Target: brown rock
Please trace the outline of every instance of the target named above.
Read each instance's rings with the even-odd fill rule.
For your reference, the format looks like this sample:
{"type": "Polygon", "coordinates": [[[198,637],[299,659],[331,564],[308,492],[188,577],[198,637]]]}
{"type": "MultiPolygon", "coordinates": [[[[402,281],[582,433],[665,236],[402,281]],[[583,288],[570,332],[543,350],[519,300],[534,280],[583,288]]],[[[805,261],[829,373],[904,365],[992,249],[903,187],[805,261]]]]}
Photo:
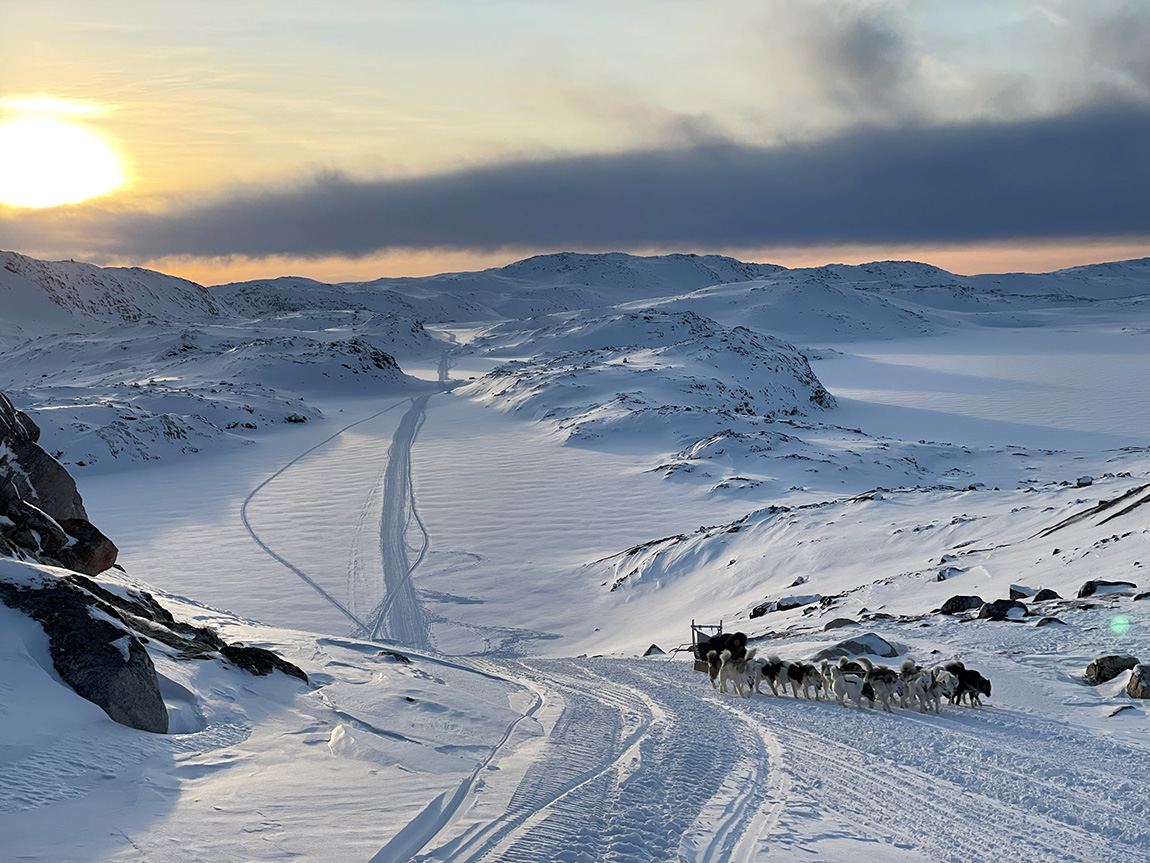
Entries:
{"type": "Polygon", "coordinates": [[[1132,656],[1108,655],[1097,658],[1089,663],[1085,671],[1085,677],[1088,683],[1096,685],[1112,680],[1124,671],[1135,667],[1138,663],[1138,659],[1132,656]]]}
{"type": "Polygon", "coordinates": [[[1150,698],[1150,666],[1147,666],[1139,664],[1134,667],[1126,688],[1127,694],[1134,698],[1145,699],[1150,698]]]}

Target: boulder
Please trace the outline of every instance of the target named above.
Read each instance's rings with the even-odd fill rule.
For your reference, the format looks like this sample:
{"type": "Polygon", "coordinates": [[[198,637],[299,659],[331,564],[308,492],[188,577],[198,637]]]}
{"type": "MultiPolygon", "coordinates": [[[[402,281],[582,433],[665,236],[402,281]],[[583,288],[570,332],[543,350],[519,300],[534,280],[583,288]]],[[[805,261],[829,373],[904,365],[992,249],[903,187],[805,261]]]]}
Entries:
{"type": "Polygon", "coordinates": [[[110,568],[115,564],[118,554],[118,547],[91,523],[84,519],[65,519],[59,524],[72,540],[67,546],[54,555],[65,567],[87,575],[95,575],[110,568]]]}
{"type": "Polygon", "coordinates": [[[824,625],[823,629],[826,631],[851,626],[859,626],[858,622],[848,618],[835,618],[824,625]]]}
{"type": "Polygon", "coordinates": [[[1048,616],[1040,619],[1036,624],[1037,627],[1041,627],[1053,624],[1066,625],[1065,621],[1053,616],[1048,616]]]}
{"type": "Polygon", "coordinates": [[[1142,592],[1137,594],[1133,597],[1133,601],[1138,601],[1143,600],[1150,597],[1150,592],[1142,592]]]}
{"type": "Polygon", "coordinates": [[[1133,583],[1124,581],[1111,581],[1096,579],[1086,582],[1078,591],[1077,598],[1084,598],[1096,595],[1134,593],[1137,589],[1137,585],[1133,583]]]}
{"type": "Polygon", "coordinates": [[[1034,596],[1032,600],[1034,602],[1040,602],[1052,600],[1061,599],[1061,597],[1055,590],[1044,588],[1038,591],[1034,596]]]}
{"type": "Polygon", "coordinates": [[[1002,599],[986,603],[979,609],[978,618],[999,621],[1020,619],[1026,615],[1027,609],[1023,603],[1013,599],[1002,599]]]}
{"type": "Polygon", "coordinates": [[[653,643],[645,652],[642,656],[652,656],[665,655],[665,651],[662,650],[658,645],[653,643]]]}
{"type": "Polygon", "coordinates": [[[1112,680],[1124,671],[1129,670],[1139,664],[1137,658],[1133,656],[1107,655],[1098,658],[1089,663],[1085,671],[1086,681],[1092,685],[1097,685],[1112,680]]]}
{"type": "Polygon", "coordinates": [[[1013,584],[1009,588],[1009,598],[1012,600],[1019,600],[1035,596],[1037,592],[1035,589],[1021,585],[1013,584]]]}
{"type": "Polygon", "coordinates": [[[876,634],[868,632],[856,637],[840,642],[834,646],[822,649],[814,656],[816,662],[825,659],[836,659],[842,656],[850,655],[855,656],[865,654],[887,658],[898,656],[902,651],[897,647],[876,634]]]}
{"type": "Polygon", "coordinates": [[[781,597],[776,600],[769,600],[758,605],[751,609],[749,617],[753,619],[772,612],[789,610],[818,602],[823,598],[820,594],[812,594],[808,595],[790,595],[781,597]]]}
{"type": "Polygon", "coordinates": [[[940,609],[939,613],[950,615],[958,614],[970,610],[982,607],[984,605],[984,601],[981,597],[973,596],[956,595],[947,600],[940,609]]]}
{"type": "Polygon", "coordinates": [[[820,601],[823,597],[819,594],[810,594],[808,595],[790,595],[782,597],[777,600],[775,610],[780,611],[785,611],[811,604],[820,601]]]}
{"type": "Polygon", "coordinates": [[[271,674],[275,670],[279,670],[285,674],[298,678],[306,683],[308,679],[305,672],[293,664],[288,662],[270,651],[263,648],[245,646],[239,643],[225,646],[219,651],[222,655],[239,667],[255,675],[264,676],[271,674]]]}
{"type": "Polygon", "coordinates": [[[49,640],[49,650],[56,672],[78,695],[98,705],[116,722],[141,730],[162,734],[168,731],[168,717],[153,664],[146,650],[135,635],[106,612],[93,609],[91,598],[79,588],[63,580],[46,577],[35,588],[0,582],[0,601],[40,622],[49,640]]]}
{"type": "Polygon", "coordinates": [[[1150,698],[1150,666],[1143,665],[1139,664],[1134,667],[1126,687],[1127,694],[1134,698],[1143,699],[1150,698]]]}

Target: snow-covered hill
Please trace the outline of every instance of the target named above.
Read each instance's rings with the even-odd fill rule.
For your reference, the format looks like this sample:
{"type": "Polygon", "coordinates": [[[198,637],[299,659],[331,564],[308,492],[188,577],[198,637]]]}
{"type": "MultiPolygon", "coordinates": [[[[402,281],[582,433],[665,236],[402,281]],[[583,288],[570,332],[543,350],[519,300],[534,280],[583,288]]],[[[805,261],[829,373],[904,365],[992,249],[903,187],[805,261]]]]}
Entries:
{"type": "Polygon", "coordinates": [[[460,391],[554,423],[566,438],[589,442],[619,432],[650,437],[669,431],[674,439],[695,436],[746,419],[755,424],[771,418],[804,414],[833,406],[833,399],[814,376],[804,356],[790,344],[742,327],[727,328],[691,312],[670,313],[650,310],[602,316],[559,315],[494,328],[471,346],[490,355],[529,357],[507,363],[460,391]]]}
{"type": "Polygon", "coordinates": [[[47,262],[12,252],[0,252],[0,288],[21,293],[30,293],[28,284],[34,285],[54,304],[79,320],[90,317],[135,322],[182,321],[217,318],[225,313],[206,288],[191,281],[140,268],[107,268],[71,261],[47,262]]]}

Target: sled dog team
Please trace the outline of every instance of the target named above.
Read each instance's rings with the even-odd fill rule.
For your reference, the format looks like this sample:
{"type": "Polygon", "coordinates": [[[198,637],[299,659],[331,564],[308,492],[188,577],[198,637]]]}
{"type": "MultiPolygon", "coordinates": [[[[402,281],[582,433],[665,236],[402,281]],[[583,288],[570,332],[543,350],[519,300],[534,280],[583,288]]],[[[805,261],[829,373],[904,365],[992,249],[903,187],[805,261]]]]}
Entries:
{"type": "Polygon", "coordinates": [[[726,694],[729,685],[737,695],[748,698],[755,692],[766,694],[761,687],[765,680],[775,696],[789,689],[796,699],[801,688],[806,698],[833,698],[843,707],[848,700],[860,709],[867,700],[872,708],[880,705],[885,712],[892,712],[892,703],[907,709],[917,704],[920,712],[939,712],[943,698],[953,705],[968,702],[970,706],[981,705],[981,697],[990,697],[991,685],[987,678],[956,660],[930,668],[919,667],[911,658],[905,658],[897,669],[875,664],[863,656],[851,662],[844,655],[836,664],[824,659],[819,665],[807,662],[782,660],[774,655],[759,658],[756,647],[745,651],[737,643],[719,650],[711,649],[707,655],[711,685],[726,694]]]}

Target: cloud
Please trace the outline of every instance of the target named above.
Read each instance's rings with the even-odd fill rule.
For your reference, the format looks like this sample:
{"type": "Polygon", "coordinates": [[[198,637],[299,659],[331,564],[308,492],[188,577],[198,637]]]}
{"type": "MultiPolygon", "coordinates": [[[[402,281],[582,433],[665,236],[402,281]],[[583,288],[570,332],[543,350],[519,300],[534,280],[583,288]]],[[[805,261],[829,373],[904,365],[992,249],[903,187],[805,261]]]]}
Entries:
{"type": "MultiPolygon", "coordinates": [[[[624,249],[655,246],[688,248],[880,243],[891,244],[1150,235],[1150,107],[1126,104],[1037,120],[905,128],[861,128],[820,141],[765,148],[712,139],[676,148],[505,162],[428,176],[390,180],[363,180],[332,172],[291,188],[243,188],[230,196],[165,213],[74,211],[71,222],[56,216],[71,234],[62,254],[105,254],[140,259],[168,256],[364,255],[388,249],[455,248],[488,251],[504,248],[624,249]]],[[[25,240],[38,223],[31,217],[0,226],[0,244],[17,227],[25,240]]]]}
{"type": "Polygon", "coordinates": [[[1090,53],[1091,62],[1112,70],[1124,78],[1127,86],[1136,94],[1144,99],[1150,96],[1150,52],[1147,48],[1150,43],[1150,3],[1142,2],[1126,2],[1110,14],[1102,16],[1088,32],[1092,42],[1090,53]]]}
{"type": "Polygon", "coordinates": [[[876,119],[911,115],[917,112],[918,67],[920,60],[906,36],[906,23],[895,16],[892,10],[872,5],[848,6],[806,4],[800,7],[803,36],[801,44],[808,73],[821,84],[830,100],[851,115],[876,119]]]}

